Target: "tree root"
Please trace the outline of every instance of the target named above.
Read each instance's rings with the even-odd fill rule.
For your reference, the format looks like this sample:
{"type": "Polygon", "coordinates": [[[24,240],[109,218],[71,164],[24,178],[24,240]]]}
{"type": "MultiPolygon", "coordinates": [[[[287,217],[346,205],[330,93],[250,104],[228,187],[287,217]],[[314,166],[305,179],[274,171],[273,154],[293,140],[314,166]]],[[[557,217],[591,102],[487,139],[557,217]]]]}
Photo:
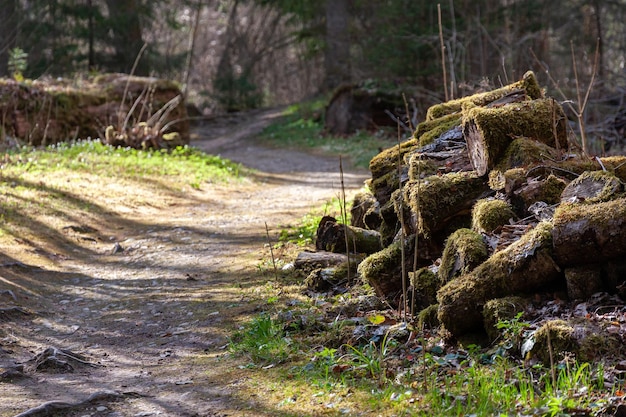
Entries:
{"type": "Polygon", "coordinates": [[[87,406],[100,401],[116,401],[130,394],[107,390],[106,390],[104,391],[99,391],[92,394],[86,399],[83,401],[72,403],[57,401],[50,401],[16,415],[13,417],[49,417],[62,410],[74,409],[87,406]]]}

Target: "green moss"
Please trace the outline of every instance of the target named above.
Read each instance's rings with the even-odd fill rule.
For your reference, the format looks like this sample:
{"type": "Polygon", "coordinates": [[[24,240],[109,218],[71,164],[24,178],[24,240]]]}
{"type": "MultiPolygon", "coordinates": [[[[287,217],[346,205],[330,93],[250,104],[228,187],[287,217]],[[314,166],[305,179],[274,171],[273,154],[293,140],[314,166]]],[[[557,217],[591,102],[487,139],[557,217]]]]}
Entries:
{"type": "Polygon", "coordinates": [[[450,173],[439,176],[435,174],[420,181],[409,181],[404,188],[406,200],[412,211],[417,217],[417,228],[420,233],[428,237],[433,232],[442,229],[445,225],[445,220],[449,219],[454,215],[464,210],[468,210],[467,203],[480,195],[486,188],[485,182],[473,172],[461,172],[457,173],[450,173]]]}
{"type": "Polygon", "coordinates": [[[437,298],[439,303],[439,319],[450,332],[455,335],[463,334],[482,326],[482,307],[489,300],[531,291],[551,283],[560,276],[560,271],[552,259],[552,224],[548,222],[541,222],[535,228],[524,235],[517,241],[506,248],[494,254],[470,273],[452,280],[439,290],[437,298]]]}
{"type": "Polygon", "coordinates": [[[502,200],[492,199],[484,199],[476,202],[472,211],[472,229],[477,232],[492,233],[496,228],[510,223],[509,220],[517,218],[510,204],[502,200]]]}
{"type": "Polygon", "coordinates": [[[439,280],[436,274],[430,269],[425,267],[420,269],[414,273],[409,271],[409,276],[410,282],[415,291],[416,297],[416,304],[419,308],[428,306],[436,302],[436,293],[440,286],[439,280]]]}
{"type": "Polygon", "coordinates": [[[488,258],[488,253],[487,246],[480,234],[470,229],[459,229],[450,235],[446,242],[438,272],[438,276],[441,284],[445,284],[456,277],[470,272],[488,258]]]}
{"type": "Polygon", "coordinates": [[[522,168],[515,168],[504,171],[492,170],[489,174],[489,185],[492,190],[499,191],[504,190],[507,194],[518,187],[526,181],[526,170],[522,168]]]}
{"type": "Polygon", "coordinates": [[[398,145],[393,146],[384,150],[372,158],[369,165],[369,168],[373,178],[375,178],[384,175],[393,171],[397,171],[398,167],[398,163],[399,159],[401,164],[404,162],[404,156],[418,148],[418,143],[416,139],[412,138],[398,145]],[[398,151],[400,154],[400,158],[398,156],[398,151]]]}
{"type": "Polygon", "coordinates": [[[542,99],[509,104],[496,108],[475,107],[463,113],[463,130],[465,135],[477,135],[485,142],[487,169],[495,168],[512,141],[515,137],[526,137],[553,147],[560,147],[560,149],[567,149],[566,119],[562,107],[552,99],[542,99]]]}
{"type": "Polygon", "coordinates": [[[619,156],[615,156],[600,158],[600,160],[607,170],[612,173],[623,182],[626,183],[626,156],[621,155],[619,156]]]}
{"type": "Polygon", "coordinates": [[[433,142],[437,138],[454,127],[461,125],[461,114],[449,114],[436,119],[422,122],[418,125],[413,137],[418,139],[419,146],[423,146],[433,142]]]}
{"type": "Polygon", "coordinates": [[[429,121],[454,113],[461,111],[464,103],[471,103],[478,106],[482,106],[499,99],[508,94],[518,90],[523,90],[530,99],[538,99],[543,97],[543,93],[537,82],[535,75],[532,71],[528,71],[521,80],[501,88],[486,92],[477,94],[443,103],[430,107],[427,112],[426,120],[429,121]]]}
{"type": "Polygon", "coordinates": [[[393,295],[387,293],[387,281],[395,281],[397,277],[397,273],[402,261],[402,249],[400,241],[395,241],[382,250],[371,255],[364,259],[359,265],[357,269],[357,273],[365,282],[370,284],[376,291],[377,295],[388,296],[393,295]]]}
{"type": "Polygon", "coordinates": [[[496,169],[503,171],[513,168],[528,167],[548,161],[558,159],[556,149],[538,141],[524,137],[519,137],[510,143],[503,157],[497,165],[496,169]]]}
{"type": "Polygon", "coordinates": [[[420,154],[415,153],[410,156],[408,164],[409,166],[408,171],[408,175],[410,180],[417,180],[434,174],[437,172],[438,168],[437,164],[432,160],[427,158],[420,157],[420,154]]]}
{"type": "Polygon", "coordinates": [[[589,204],[608,201],[616,197],[617,194],[622,192],[624,187],[621,181],[612,173],[605,171],[586,171],[570,183],[563,192],[562,198],[565,200],[576,197],[576,201],[583,201],[589,204]]]}
{"type": "Polygon", "coordinates": [[[545,364],[556,363],[560,361],[566,352],[576,353],[578,349],[578,345],[574,335],[574,328],[569,324],[562,320],[551,320],[543,324],[533,335],[534,345],[530,352],[535,357],[545,364]],[[553,355],[552,359],[549,354],[553,355]]]}
{"type": "Polygon", "coordinates": [[[499,298],[487,301],[483,309],[484,325],[490,341],[494,341],[503,335],[497,325],[502,321],[514,319],[517,314],[524,311],[528,302],[524,298],[517,296],[510,296],[508,297],[499,298]]]}
{"type": "Polygon", "coordinates": [[[435,328],[439,326],[439,321],[437,317],[438,308],[438,304],[433,304],[423,309],[418,313],[417,318],[417,323],[418,329],[431,328],[431,329],[435,328]]]}

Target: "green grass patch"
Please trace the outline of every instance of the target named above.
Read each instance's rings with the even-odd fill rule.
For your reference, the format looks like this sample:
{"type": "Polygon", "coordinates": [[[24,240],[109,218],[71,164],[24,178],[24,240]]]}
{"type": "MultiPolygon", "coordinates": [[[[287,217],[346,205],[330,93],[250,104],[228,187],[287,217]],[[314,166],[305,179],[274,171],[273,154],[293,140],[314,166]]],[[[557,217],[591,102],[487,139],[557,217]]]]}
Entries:
{"type": "Polygon", "coordinates": [[[321,100],[310,102],[289,106],[281,119],[266,128],[260,135],[260,139],[273,147],[307,149],[330,155],[342,155],[349,159],[356,167],[367,168],[372,157],[378,154],[381,148],[386,148],[394,145],[397,140],[395,131],[381,130],[377,132],[361,131],[351,136],[345,137],[340,137],[329,135],[324,132],[323,114],[325,101],[321,100]]]}
{"type": "Polygon", "coordinates": [[[97,140],[61,143],[43,148],[35,148],[25,147],[7,152],[2,168],[3,173],[15,173],[20,172],[41,173],[45,172],[49,174],[61,171],[83,171],[110,177],[139,178],[146,176],[177,176],[188,178],[190,185],[196,185],[201,182],[221,182],[239,177],[242,173],[242,166],[216,156],[208,155],[192,147],[181,147],[171,150],[138,150],[130,148],[116,148],[103,144],[97,140]]]}

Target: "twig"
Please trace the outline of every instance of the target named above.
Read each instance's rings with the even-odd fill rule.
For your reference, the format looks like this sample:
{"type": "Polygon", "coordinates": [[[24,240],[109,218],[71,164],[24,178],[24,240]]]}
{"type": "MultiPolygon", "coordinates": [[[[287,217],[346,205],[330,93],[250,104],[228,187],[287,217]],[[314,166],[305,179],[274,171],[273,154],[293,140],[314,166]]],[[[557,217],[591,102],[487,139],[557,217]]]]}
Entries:
{"type": "Polygon", "coordinates": [[[347,264],[347,279],[350,284],[352,281],[351,277],[350,258],[349,242],[348,233],[347,216],[346,205],[346,199],[344,179],[344,173],[343,168],[342,157],[340,154],[339,159],[340,180],[341,188],[341,195],[340,204],[342,215],[344,227],[344,235],[346,248],[347,264]]]}
{"type": "Polygon", "coordinates": [[[136,70],[140,59],[147,47],[147,43],[144,44],[138,53],[136,57],[130,73],[127,80],[120,104],[120,107],[118,111],[118,120],[121,119],[122,112],[128,90],[131,80],[132,76],[136,70]]]}
{"type": "MultiPolygon", "coordinates": [[[[405,229],[403,204],[402,200],[399,201],[398,206],[401,229],[400,234],[401,258],[401,271],[402,293],[403,320],[406,325],[407,322],[407,298],[408,292],[407,292],[405,256],[405,244],[404,235],[405,229]]],[[[402,190],[401,167],[401,154],[400,131],[400,126],[398,123],[397,130],[397,137],[398,155],[397,166],[399,185],[399,193],[400,199],[402,199],[402,190]]]]}
{"type": "Polygon", "coordinates": [[[278,273],[274,255],[273,250],[273,248],[269,233],[269,229],[267,223],[268,222],[265,222],[265,226],[267,239],[269,248],[274,271],[274,273],[276,281],[278,281],[278,273]]]}
{"type": "Polygon", "coordinates": [[[438,13],[438,20],[439,34],[441,54],[441,60],[443,77],[443,81],[445,97],[445,101],[449,101],[449,97],[447,83],[447,78],[445,58],[445,46],[443,38],[442,20],[441,9],[441,5],[439,4],[437,5],[438,13]]]}

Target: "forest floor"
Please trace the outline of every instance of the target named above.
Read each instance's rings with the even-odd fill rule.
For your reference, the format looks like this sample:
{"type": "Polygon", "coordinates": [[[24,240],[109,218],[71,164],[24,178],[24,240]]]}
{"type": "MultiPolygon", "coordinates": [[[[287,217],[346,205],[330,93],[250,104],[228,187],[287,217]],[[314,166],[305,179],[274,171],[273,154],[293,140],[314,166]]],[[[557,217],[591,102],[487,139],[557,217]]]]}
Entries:
{"type": "MultiPolygon", "coordinates": [[[[250,384],[244,360],[228,354],[228,336],[262,307],[267,298],[281,291],[267,275],[259,272],[259,265],[268,259],[266,224],[272,240],[283,229],[340,193],[339,160],[295,151],[267,148],[255,143],[255,135],[281,113],[276,110],[206,122],[195,129],[194,147],[241,163],[256,170],[248,180],[203,185],[180,193],[158,184],[127,184],[106,178],[71,178],[71,196],[97,196],[100,212],[79,211],[35,220],[40,236],[2,236],[0,243],[0,314],[0,417],[57,415],[64,416],[285,416],[276,405],[268,404],[259,390],[250,384]]],[[[361,188],[368,172],[347,169],[343,176],[348,192],[361,188]]]]}

